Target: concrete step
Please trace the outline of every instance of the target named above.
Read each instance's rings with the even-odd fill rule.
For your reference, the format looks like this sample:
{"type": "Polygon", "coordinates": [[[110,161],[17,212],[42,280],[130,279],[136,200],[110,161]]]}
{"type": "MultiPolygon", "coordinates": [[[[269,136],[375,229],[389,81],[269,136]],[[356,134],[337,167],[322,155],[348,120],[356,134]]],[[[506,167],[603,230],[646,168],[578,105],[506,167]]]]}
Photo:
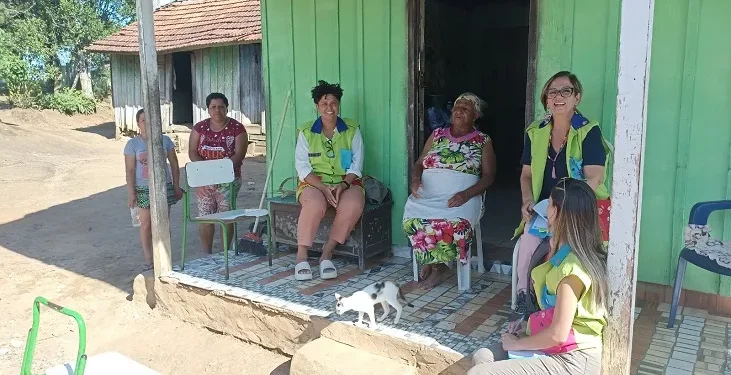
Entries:
{"type": "Polygon", "coordinates": [[[263,132],[262,126],[258,124],[246,124],[245,127],[247,132],[251,137],[251,135],[255,135],[262,134],[263,132]]]}
{"type": "Polygon", "coordinates": [[[302,346],[295,354],[291,362],[290,375],[369,375],[373,374],[386,375],[417,375],[416,368],[403,362],[377,355],[346,345],[325,337],[321,337],[302,346]]]}
{"type": "Polygon", "coordinates": [[[262,134],[249,134],[248,138],[249,138],[250,141],[258,141],[256,142],[262,141],[266,141],[266,135],[262,134]]]}

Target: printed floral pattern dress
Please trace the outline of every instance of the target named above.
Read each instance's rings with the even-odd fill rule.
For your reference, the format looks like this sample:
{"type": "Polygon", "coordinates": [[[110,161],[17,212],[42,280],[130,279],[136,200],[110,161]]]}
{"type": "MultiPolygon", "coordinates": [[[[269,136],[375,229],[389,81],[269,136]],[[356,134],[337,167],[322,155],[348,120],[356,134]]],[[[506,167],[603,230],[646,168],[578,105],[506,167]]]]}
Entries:
{"type": "MultiPolygon", "coordinates": [[[[461,218],[410,218],[404,220],[404,230],[408,237],[416,255],[417,262],[423,265],[430,264],[446,263],[458,259],[465,264],[467,260],[467,252],[470,248],[473,240],[473,230],[469,220],[461,218]]],[[[482,132],[476,131],[463,137],[457,138],[452,137],[449,128],[439,128],[434,131],[434,141],[422,164],[425,171],[429,169],[445,169],[481,177],[482,168],[481,164],[483,149],[489,138],[482,132]]],[[[453,184],[455,181],[445,180],[444,185],[453,184]]],[[[471,186],[460,186],[461,191],[471,186]]]]}

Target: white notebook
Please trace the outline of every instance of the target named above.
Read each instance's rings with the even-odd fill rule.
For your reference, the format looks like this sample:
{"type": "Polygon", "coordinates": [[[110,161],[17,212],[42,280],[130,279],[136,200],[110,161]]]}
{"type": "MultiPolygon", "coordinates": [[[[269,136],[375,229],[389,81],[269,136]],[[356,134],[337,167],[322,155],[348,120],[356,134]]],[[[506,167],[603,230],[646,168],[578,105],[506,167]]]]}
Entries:
{"type": "Polygon", "coordinates": [[[538,357],[544,357],[546,356],[543,352],[539,351],[508,351],[508,358],[511,359],[520,359],[538,357]]]}

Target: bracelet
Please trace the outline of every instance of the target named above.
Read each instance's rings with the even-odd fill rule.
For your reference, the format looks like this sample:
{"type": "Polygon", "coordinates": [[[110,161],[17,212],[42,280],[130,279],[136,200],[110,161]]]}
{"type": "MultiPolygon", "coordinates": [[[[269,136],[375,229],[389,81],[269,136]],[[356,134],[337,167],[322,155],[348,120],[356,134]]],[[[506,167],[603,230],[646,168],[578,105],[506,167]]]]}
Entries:
{"type": "Polygon", "coordinates": [[[346,185],[346,189],[349,189],[351,186],[352,185],[345,180],[344,180],[340,183],[345,183],[346,185]]]}

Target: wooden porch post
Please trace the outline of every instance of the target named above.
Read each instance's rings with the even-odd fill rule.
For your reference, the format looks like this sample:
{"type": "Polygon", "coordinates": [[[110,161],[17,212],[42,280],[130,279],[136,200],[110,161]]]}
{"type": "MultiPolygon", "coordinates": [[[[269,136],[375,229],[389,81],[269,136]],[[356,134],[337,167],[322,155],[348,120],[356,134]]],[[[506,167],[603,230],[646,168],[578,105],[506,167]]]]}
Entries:
{"type": "Polygon", "coordinates": [[[171,255],[169,213],[167,202],[166,175],[166,152],[163,145],[160,99],[156,46],[154,36],[153,11],[153,2],[149,0],[137,0],[137,11],[140,53],[140,59],[142,90],[145,108],[144,114],[147,128],[148,164],[150,171],[150,211],[151,215],[154,269],[154,274],[157,279],[171,270],[171,255]]]}
{"type": "Polygon", "coordinates": [[[602,374],[629,374],[630,370],[637,274],[637,250],[639,241],[642,194],[643,157],[647,116],[647,102],[649,82],[654,10],[654,0],[622,1],[619,46],[618,92],[616,112],[616,124],[614,144],[614,157],[608,266],[609,276],[609,298],[608,325],[604,337],[602,374]]]}

